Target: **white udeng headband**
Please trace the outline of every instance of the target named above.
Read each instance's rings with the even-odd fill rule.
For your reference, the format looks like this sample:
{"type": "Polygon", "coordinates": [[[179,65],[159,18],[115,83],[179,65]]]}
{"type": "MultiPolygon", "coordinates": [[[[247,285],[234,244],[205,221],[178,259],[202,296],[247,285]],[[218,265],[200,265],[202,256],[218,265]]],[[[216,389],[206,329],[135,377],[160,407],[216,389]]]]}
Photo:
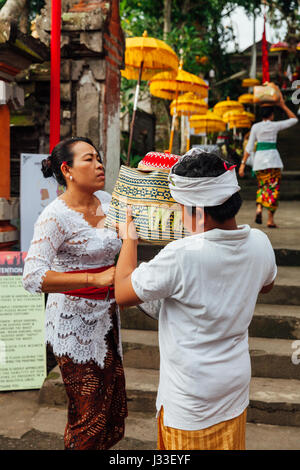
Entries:
{"type": "Polygon", "coordinates": [[[186,206],[203,207],[208,207],[221,205],[235,193],[241,189],[237,181],[236,173],[233,167],[217,177],[201,177],[197,178],[189,177],[183,177],[172,173],[172,166],[169,176],[169,186],[171,195],[175,201],[186,206]]]}

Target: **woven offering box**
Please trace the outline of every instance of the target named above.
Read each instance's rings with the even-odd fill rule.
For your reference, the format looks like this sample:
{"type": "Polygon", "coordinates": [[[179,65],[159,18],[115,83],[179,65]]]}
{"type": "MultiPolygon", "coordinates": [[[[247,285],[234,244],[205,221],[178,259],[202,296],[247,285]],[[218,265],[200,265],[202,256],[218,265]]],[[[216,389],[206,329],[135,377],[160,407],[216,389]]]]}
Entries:
{"type": "Polygon", "coordinates": [[[277,86],[273,83],[269,83],[261,86],[255,86],[254,88],[253,97],[253,101],[254,103],[263,104],[268,104],[270,105],[278,103],[281,97],[282,96],[280,91],[277,86]]]}
{"type": "Polygon", "coordinates": [[[118,178],[112,194],[112,199],[105,223],[105,227],[114,227],[116,223],[121,223],[126,221],[126,212],[128,205],[130,205],[137,232],[140,239],[151,242],[167,242],[184,237],[184,229],[182,224],[181,211],[180,205],[171,197],[168,180],[168,172],[160,169],[149,171],[142,171],[138,169],[121,166],[118,178]]]}

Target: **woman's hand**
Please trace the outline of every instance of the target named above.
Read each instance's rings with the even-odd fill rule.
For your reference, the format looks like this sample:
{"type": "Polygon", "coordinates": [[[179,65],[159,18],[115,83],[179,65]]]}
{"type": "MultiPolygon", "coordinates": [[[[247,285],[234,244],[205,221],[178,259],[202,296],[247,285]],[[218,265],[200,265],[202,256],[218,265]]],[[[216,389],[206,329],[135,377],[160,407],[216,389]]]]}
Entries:
{"type": "Polygon", "coordinates": [[[239,168],[239,176],[243,178],[245,175],[245,164],[243,163],[242,162],[239,168]]]}
{"type": "Polygon", "coordinates": [[[115,274],[115,270],[116,270],[115,266],[112,267],[100,273],[96,273],[89,275],[89,284],[93,286],[94,287],[102,288],[103,287],[110,286],[114,284],[115,274]]]}

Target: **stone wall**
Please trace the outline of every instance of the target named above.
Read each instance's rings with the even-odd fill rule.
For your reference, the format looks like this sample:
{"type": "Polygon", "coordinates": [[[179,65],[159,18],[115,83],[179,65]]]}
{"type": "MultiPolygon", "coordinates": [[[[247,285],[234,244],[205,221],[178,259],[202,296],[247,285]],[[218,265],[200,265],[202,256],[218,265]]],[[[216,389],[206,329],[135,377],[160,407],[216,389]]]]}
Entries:
{"type": "MultiPolygon", "coordinates": [[[[85,2],[81,9],[76,7],[76,1],[62,1],[61,48],[61,139],[76,135],[89,137],[100,150],[103,156],[106,168],[106,190],[112,192],[119,171],[120,161],[120,121],[119,117],[120,101],[120,69],[123,65],[125,42],[120,25],[119,10],[119,0],[112,0],[105,2],[85,2]]],[[[39,152],[48,154],[49,148],[50,63],[45,63],[39,66],[34,66],[18,77],[18,81],[26,88],[33,101],[28,111],[33,115],[33,120],[40,136],[39,152]]],[[[50,43],[51,19],[51,1],[47,0],[45,6],[36,22],[36,32],[46,45],[50,43]]]]}

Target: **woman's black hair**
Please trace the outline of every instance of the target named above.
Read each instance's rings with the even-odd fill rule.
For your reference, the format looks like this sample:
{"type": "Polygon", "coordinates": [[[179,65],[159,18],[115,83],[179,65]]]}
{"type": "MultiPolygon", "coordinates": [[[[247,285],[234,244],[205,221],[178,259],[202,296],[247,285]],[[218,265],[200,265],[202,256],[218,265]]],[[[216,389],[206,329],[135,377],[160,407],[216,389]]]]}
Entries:
{"type": "Polygon", "coordinates": [[[261,107],[261,118],[263,119],[267,119],[274,114],[275,111],[273,106],[265,106],[261,107]]]}
{"type": "Polygon", "coordinates": [[[53,149],[51,155],[46,159],[42,160],[42,166],[41,170],[45,178],[54,177],[60,185],[66,186],[66,182],[62,172],[61,171],[61,166],[64,161],[68,164],[71,168],[73,164],[73,158],[72,145],[77,142],[85,142],[89,144],[94,147],[99,155],[99,152],[90,139],[86,137],[70,137],[72,138],[67,138],[58,143],[53,149]]]}
{"type": "MultiPolygon", "coordinates": [[[[225,172],[224,162],[226,163],[228,168],[233,164],[223,159],[215,153],[208,153],[194,148],[192,154],[186,155],[174,166],[173,170],[175,174],[192,178],[203,177],[215,177],[219,176],[225,172]]],[[[226,201],[221,205],[209,207],[204,207],[204,212],[211,216],[217,222],[221,223],[235,216],[239,210],[242,204],[242,200],[239,192],[236,192],[226,201]]],[[[193,214],[196,214],[196,208],[194,207],[188,211],[193,214]]]]}

